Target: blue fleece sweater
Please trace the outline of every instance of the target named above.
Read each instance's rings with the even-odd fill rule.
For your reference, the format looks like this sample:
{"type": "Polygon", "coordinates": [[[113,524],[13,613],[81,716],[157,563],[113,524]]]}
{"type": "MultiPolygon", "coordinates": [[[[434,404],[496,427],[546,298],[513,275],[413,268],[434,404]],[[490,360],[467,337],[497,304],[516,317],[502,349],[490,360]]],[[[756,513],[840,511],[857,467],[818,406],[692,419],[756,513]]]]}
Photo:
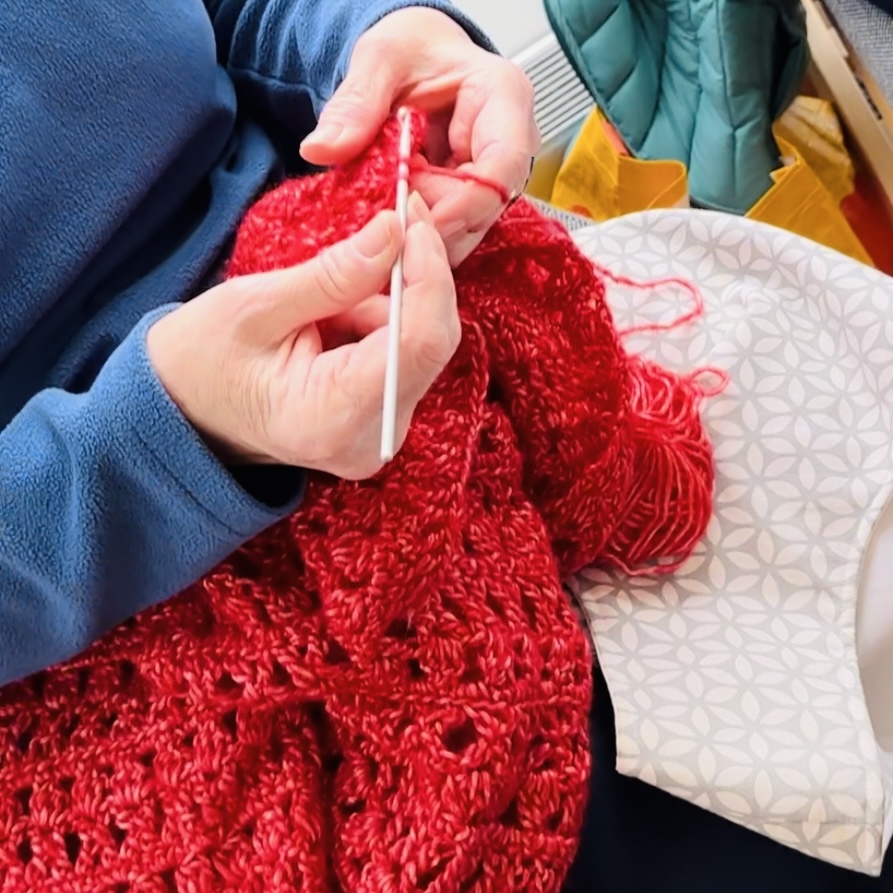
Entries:
{"type": "Polygon", "coordinates": [[[409,4],[449,9],[446,0],[100,0],[82,4],[51,0],[4,0],[0,6],[0,543],[0,685],[76,654],[120,621],[188,586],[241,544],[293,509],[300,499],[301,473],[283,470],[234,477],[211,455],[165,394],[147,359],[144,336],[152,320],[207,286],[245,210],[266,183],[298,163],[297,146],[344,75],[355,38],[387,12],[409,4]]]}

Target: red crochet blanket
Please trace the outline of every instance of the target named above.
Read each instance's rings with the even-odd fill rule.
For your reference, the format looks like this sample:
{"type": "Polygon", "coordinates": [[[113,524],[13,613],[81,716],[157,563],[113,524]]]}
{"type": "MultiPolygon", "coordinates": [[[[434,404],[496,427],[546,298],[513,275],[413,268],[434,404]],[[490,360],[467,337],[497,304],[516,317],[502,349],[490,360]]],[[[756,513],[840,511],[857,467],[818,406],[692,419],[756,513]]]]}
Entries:
{"type": "MultiPolygon", "coordinates": [[[[560,584],[562,575],[590,561],[627,565],[688,551],[707,524],[712,483],[711,453],[697,414],[699,389],[625,353],[606,308],[604,283],[562,230],[523,202],[514,205],[457,274],[464,337],[455,359],[421,405],[401,455],[373,480],[353,484],[314,476],[298,514],[259,537],[184,594],[126,624],[71,662],[0,692],[0,890],[34,893],[500,893],[558,891],[574,854],[586,798],[591,654],[560,584]]],[[[259,201],[241,227],[231,265],[232,276],[299,262],[347,235],[394,201],[396,131],[391,124],[365,158],[345,168],[283,185],[259,201]]]]}

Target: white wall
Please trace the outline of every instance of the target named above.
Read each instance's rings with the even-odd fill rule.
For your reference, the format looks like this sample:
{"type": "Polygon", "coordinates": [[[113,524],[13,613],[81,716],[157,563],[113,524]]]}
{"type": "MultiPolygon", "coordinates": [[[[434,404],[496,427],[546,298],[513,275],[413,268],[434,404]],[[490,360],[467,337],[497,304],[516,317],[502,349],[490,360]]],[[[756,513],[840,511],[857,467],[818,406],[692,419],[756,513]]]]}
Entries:
{"type": "Polygon", "coordinates": [[[540,37],[548,33],[550,29],[543,7],[542,0],[453,0],[454,5],[471,18],[485,31],[504,55],[511,57],[540,37]]]}

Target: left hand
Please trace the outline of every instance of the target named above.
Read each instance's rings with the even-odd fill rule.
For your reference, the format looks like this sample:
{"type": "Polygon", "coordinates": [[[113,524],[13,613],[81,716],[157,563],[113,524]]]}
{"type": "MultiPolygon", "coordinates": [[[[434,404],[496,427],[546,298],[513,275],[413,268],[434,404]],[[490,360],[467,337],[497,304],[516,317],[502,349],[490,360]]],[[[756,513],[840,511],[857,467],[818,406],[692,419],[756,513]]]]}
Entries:
{"type": "MultiPolygon", "coordinates": [[[[302,143],[301,153],[310,163],[327,166],[352,160],[374,140],[385,120],[398,105],[410,103],[429,114],[427,157],[432,163],[467,171],[501,184],[511,195],[521,192],[528,178],[532,156],[539,150],[540,140],[533,113],[533,87],[518,66],[476,45],[461,26],[445,13],[424,7],[407,7],[388,14],[357,41],[346,77],[321,114],[316,130],[302,143]]],[[[431,209],[438,230],[445,243],[454,268],[474,250],[505,208],[503,197],[483,185],[418,172],[412,182],[431,209]]]]}

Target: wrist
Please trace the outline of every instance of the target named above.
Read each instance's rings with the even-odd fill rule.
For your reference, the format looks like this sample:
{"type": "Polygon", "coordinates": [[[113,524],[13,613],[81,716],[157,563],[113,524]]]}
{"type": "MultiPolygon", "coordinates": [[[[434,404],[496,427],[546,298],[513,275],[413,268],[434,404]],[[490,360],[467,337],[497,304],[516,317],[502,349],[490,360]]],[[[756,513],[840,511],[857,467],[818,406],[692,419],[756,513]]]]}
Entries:
{"type": "Polygon", "coordinates": [[[188,341],[180,330],[181,315],[187,311],[188,306],[182,306],[151,324],[146,334],[146,350],[148,359],[159,382],[178,411],[218,461],[229,467],[252,463],[251,453],[222,435],[205,419],[195,395],[196,367],[201,365],[198,345],[189,346],[188,341]]]}
{"type": "Polygon", "coordinates": [[[430,34],[437,34],[438,45],[462,43],[466,44],[470,42],[469,35],[452,16],[440,9],[426,6],[410,5],[391,10],[375,21],[358,39],[357,48],[369,49],[368,45],[372,45],[376,53],[384,52],[391,53],[397,44],[404,53],[410,47],[414,53],[430,41],[430,34]]]}
{"type": "Polygon", "coordinates": [[[447,35],[469,39],[469,35],[456,18],[448,12],[441,8],[423,5],[407,5],[394,10],[384,16],[380,22],[397,20],[402,23],[402,27],[412,28],[413,32],[427,37],[433,32],[428,29],[435,29],[439,39],[442,35],[443,29],[447,29],[447,35]]]}
{"type": "Polygon", "coordinates": [[[430,43],[431,34],[436,34],[440,44],[442,36],[465,43],[469,41],[488,52],[497,52],[493,43],[470,19],[445,0],[416,0],[416,2],[397,6],[370,22],[360,40],[368,34],[375,31],[378,25],[388,20],[395,21],[400,24],[401,37],[405,40],[408,33],[410,39],[421,39],[426,43],[430,43]]]}
{"type": "Polygon", "coordinates": [[[193,419],[188,394],[183,386],[188,368],[182,351],[178,349],[177,314],[182,311],[182,307],[155,321],[146,331],[146,354],[160,384],[183,417],[198,431],[199,427],[193,419]]]}

